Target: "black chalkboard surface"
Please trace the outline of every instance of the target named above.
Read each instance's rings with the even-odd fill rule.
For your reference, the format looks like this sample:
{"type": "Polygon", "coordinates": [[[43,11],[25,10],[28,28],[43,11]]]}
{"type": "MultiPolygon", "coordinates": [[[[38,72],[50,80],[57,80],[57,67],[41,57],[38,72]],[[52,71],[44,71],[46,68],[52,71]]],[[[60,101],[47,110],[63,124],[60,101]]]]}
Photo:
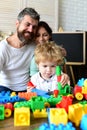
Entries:
{"type": "Polygon", "coordinates": [[[86,57],[85,59],[86,53],[86,36],[85,32],[56,32],[58,33],[53,33],[52,36],[53,40],[59,45],[60,45],[65,48],[67,52],[67,56],[66,57],[67,61],[66,64],[71,65],[80,65],[85,64],[85,61],[86,57]]]}

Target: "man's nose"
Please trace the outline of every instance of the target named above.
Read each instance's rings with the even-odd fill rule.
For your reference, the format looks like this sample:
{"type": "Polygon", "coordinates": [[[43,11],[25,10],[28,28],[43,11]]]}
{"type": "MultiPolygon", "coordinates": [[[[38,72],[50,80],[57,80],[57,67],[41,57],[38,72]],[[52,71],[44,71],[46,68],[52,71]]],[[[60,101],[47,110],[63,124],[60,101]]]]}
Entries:
{"type": "Polygon", "coordinates": [[[33,31],[33,26],[31,24],[28,28],[28,31],[31,32],[33,31]]]}

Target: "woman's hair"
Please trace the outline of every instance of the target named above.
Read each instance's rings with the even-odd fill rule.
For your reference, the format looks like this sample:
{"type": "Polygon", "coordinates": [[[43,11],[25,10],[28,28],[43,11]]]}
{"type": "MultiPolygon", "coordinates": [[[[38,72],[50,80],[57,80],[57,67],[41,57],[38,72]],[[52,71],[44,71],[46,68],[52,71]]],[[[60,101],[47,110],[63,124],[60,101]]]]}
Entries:
{"type": "Polygon", "coordinates": [[[41,62],[42,61],[43,62],[48,61],[52,61],[56,63],[58,65],[62,64],[63,62],[63,57],[62,52],[60,46],[58,46],[55,42],[51,41],[47,42],[43,43],[45,44],[39,44],[36,46],[35,53],[35,61],[38,65],[40,61],[41,62]]]}
{"type": "Polygon", "coordinates": [[[40,21],[38,24],[38,26],[36,34],[37,34],[38,30],[42,27],[45,28],[45,29],[48,33],[50,36],[49,42],[50,41],[52,41],[52,30],[48,24],[49,23],[43,22],[45,21],[40,21]]]}

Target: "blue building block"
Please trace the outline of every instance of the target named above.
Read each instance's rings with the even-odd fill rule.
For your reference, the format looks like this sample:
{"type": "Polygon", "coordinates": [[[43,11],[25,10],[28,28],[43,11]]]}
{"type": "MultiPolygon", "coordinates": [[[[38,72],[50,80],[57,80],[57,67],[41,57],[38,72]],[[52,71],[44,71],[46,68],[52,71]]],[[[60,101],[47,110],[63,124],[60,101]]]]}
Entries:
{"type": "Polygon", "coordinates": [[[48,93],[44,91],[40,90],[36,88],[35,88],[30,91],[37,93],[38,96],[41,96],[45,98],[49,98],[51,96],[49,95],[48,94],[48,93]]]}
{"type": "Polygon", "coordinates": [[[43,123],[39,128],[39,130],[76,130],[76,129],[71,122],[68,122],[67,125],[59,124],[58,126],[53,124],[48,125],[47,123],[43,123]]]}
{"type": "Polygon", "coordinates": [[[84,80],[86,79],[82,78],[78,80],[77,85],[81,87],[83,87],[84,83],[84,80]]]}
{"type": "Polygon", "coordinates": [[[85,114],[85,116],[84,114],[80,123],[80,129],[83,130],[87,130],[87,114],[85,114]]]}
{"type": "Polygon", "coordinates": [[[14,103],[15,102],[22,101],[26,100],[24,98],[20,98],[18,95],[14,96],[10,96],[11,94],[11,92],[9,91],[4,92],[6,91],[2,91],[0,94],[0,102],[1,104],[5,104],[9,102],[14,103]]]}

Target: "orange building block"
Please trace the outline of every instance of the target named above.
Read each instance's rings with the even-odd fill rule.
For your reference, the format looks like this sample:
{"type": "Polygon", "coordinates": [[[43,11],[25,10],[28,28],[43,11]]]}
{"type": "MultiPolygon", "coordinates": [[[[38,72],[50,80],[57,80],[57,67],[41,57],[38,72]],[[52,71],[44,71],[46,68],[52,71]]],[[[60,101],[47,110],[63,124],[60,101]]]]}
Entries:
{"type": "Polygon", "coordinates": [[[30,109],[26,107],[23,107],[19,108],[15,108],[14,113],[14,126],[29,126],[30,124],[30,109]]]}
{"type": "Polygon", "coordinates": [[[20,98],[26,98],[24,99],[29,100],[33,97],[38,95],[34,92],[19,92],[18,95],[20,98]]]}

